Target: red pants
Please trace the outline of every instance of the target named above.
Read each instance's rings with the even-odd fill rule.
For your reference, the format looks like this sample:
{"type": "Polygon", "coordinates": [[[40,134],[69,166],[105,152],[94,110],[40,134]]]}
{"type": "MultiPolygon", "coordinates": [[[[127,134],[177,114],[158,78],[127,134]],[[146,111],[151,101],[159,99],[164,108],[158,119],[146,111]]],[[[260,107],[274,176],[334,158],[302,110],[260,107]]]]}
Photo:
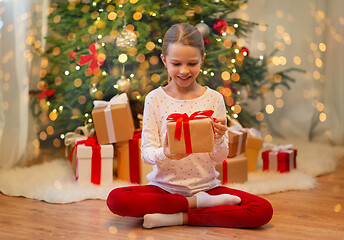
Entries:
{"type": "Polygon", "coordinates": [[[171,194],[156,186],[150,185],[143,185],[141,186],[133,186],[118,188],[111,191],[107,199],[107,204],[110,210],[117,215],[135,217],[142,217],[146,214],[157,213],[169,214],[183,212],[188,212],[188,225],[207,226],[230,227],[244,228],[249,227],[258,227],[267,223],[271,220],[273,212],[271,204],[266,200],[260,197],[238,190],[232,189],[222,186],[207,191],[208,194],[212,195],[229,194],[237,196],[241,198],[241,203],[237,205],[227,205],[205,208],[198,208],[188,209],[188,200],[183,196],[179,194],[171,194]]]}

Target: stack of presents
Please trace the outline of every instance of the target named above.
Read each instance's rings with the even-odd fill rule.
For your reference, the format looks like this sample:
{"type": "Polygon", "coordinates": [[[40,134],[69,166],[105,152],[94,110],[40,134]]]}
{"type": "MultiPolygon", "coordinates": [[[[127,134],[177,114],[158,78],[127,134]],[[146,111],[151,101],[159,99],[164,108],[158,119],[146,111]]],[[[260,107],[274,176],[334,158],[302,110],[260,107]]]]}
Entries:
{"type": "MultiPolygon", "coordinates": [[[[70,160],[75,170],[76,180],[80,183],[91,183],[99,185],[111,184],[114,179],[114,172],[116,172],[116,179],[139,184],[147,184],[146,175],[152,171],[153,167],[142,162],[140,153],[141,139],[141,130],[135,130],[127,94],[117,95],[109,101],[94,101],[94,107],[92,114],[96,136],[88,132],[83,136],[74,138],[70,155],[70,160]]],[[[248,180],[248,173],[256,170],[257,161],[260,154],[263,160],[263,170],[275,171],[283,173],[296,168],[296,150],[289,148],[274,148],[262,152],[263,140],[257,132],[250,129],[243,129],[239,124],[228,128],[229,154],[223,162],[216,165],[216,169],[219,173],[218,179],[224,184],[243,183],[248,180]]],[[[176,113],[169,116],[167,128],[169,145],[171,153],[179,154],[184,153],[212,152],[214,148],[214,134],[211,114],[214,112],[210,111],[197,111],[190,116],[176,113]]]]}

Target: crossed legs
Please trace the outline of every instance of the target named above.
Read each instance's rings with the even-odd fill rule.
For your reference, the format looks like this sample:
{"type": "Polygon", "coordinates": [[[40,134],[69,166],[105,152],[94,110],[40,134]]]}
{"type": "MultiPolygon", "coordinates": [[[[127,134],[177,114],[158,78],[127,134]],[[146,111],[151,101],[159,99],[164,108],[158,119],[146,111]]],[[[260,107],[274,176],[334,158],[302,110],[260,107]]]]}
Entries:
{"type": "Polygon", "coordinates": [[[144,217],[144,227],[148,228],[162,226],[180,225],[185,224],[203,226],[242,227],[257,227],[265,224],[270,221],[272,214],[272,208],[269,202],[262,198],[245,192],[225,187],[217,187],[206,192],[201,192],[191,197],[187,198],[181,195],[169,193],[158,187],[150,185],[144,186],[134,186],[114,189],[109,195],[107,202],[109,209],[114,213],[123,216],[140,217],[144,217]]]}

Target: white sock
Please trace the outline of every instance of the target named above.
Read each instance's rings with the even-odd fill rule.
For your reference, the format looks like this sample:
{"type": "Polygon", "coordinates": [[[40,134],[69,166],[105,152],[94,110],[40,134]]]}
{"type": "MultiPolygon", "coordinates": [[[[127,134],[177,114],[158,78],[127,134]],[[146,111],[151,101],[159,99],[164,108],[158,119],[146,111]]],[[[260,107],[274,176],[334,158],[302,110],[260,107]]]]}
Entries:
{"type": "Polygon", "coordinates": [[[143,226],[145,228],[150,228],[166,226],[172,226],[183,225],[183,216],[181,211],[180,213],[172,214],[159,214],[161,213],[148,214],[144,215],[144,219],[143,226]]]}
{"type": "Polygon", "coordinates": [[[240,197],[228,194],[214,195],[210,195],[205,192],[200,192],[196,194],[197,208],[210,207],[225,205],[235,205],[241,202],[241,201],[240,197]]]}

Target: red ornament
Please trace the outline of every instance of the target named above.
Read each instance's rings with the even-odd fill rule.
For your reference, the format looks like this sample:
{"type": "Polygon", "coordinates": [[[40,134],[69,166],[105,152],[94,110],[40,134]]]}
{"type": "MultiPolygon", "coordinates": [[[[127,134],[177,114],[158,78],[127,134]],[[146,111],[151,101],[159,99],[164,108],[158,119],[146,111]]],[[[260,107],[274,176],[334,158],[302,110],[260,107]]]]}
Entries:
{"type": "Polygon", "coordinates": [[[204,38],[204,42],[206,45],[210,43],[210,42],[209,38],[204,38]]]}
{"type": "Polygon", "coordinates": [[[100,65],[103,65],[104,61],[99,61],[98,59],[98,55],[96,49],[96,47],[94,43],[92,43],[89,47],[89,51],[92,53],[88,55],[84,55],[80,56],[80,60],[78,63],[78,64],[83,65],[88,64],[86,63],[90,62],[89,69],[91,70],[91,74],[93,75],[97,73],[100,65]]]}
{"type": "Polygon", "coordinates": [[[68,53],[70,54],[69,55],[71,59],[72,60],[76,59],[76,55],[75,57],[76,51],[72,51],[68,53]]]}
{"type": "Polygon", "coordinates": [[[213,23],[212,25],[213,31],[217,34],[221,35],[225,32],[227,27],[227,23],[222,19],[216,19],[213,23]]]}
{"type": "MultiPolygon", "coordinates": [[[[37,101],[41,98],[46,98],[52,96],[55,92],[55,90],[51,89],[43,89],[41,93],[37,95],[37,101]]],[[[47,87],[47,85],[44,86],[47,87]]]]}
{"type": "Polygon", "coordinates": [[[243,48],[239,51],[245,56],[248,56],[249,54],[249,49],[245,47],[241,47],[243,48]]]}

